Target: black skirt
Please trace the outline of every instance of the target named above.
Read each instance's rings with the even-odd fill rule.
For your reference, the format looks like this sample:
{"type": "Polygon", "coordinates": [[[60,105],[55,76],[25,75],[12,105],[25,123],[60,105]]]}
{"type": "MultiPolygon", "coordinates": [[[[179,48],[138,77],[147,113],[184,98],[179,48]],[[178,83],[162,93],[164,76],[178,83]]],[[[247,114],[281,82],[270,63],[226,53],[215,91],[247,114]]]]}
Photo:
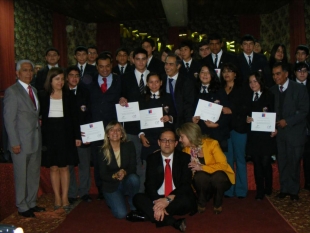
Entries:
{"type": "Polygon", "coordinates": [[[42,150],[42,166],[49,167],[53,166],[64,167],[68,165],[77,165],[79,161],[78,160],[77,151],[74,138],[70,139],[66,137],[65,126],[65,121],[63,117],[58,118],[48,118],[45,129],[47,129],[43,132],[43,138],[45,139],[43,143],[42,150]]]}

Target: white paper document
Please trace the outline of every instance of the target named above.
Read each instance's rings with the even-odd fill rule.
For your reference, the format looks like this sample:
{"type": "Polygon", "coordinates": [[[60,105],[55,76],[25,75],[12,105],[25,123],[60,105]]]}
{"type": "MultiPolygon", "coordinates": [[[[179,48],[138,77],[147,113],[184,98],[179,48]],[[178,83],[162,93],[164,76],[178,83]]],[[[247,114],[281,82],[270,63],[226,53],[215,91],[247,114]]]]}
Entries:
{"type": "Polygon", "coordinates": [[[276,115],[276,113],[268,112],[252,112],[252,115],[253,121],[251,124],[251,131],[274,132],[275,131],[276,115]]]}
{"type": "Polygon", "coordinates": [[[128,106],[121,106],[120,104],[116,104],[116,110],[118,121],[121,122],[139,121],[140,120],[139,109],[139,103],[137,102],[130,102],[126,105],[128,106]]]}
{"type": "Polygon", "coordinates": [[[208,120],[214,123],[218,121],[222,111],[223,106],[210,102],[200,99],[199,99],[194,116],[200,116],[200,119],[203,120],[207,121],[208,120]]]}
{"type": "Polygon", "coordinates": [[[102,121],[98,121],[100,122],[96,122],[83,125],[80,126],[80,130],[84,133],[84,137],[83,135],[82,138],[83,143],[87,142],[91,142],[96,141],[103,140],[105,135],[104,126],[102,121]]]}
{"type": "Polygon", "coordinates": [[[162,107],[157,107],[159,108],[154,108],[142,110],[140,112],[140,123],[141,129],[156,128],[165,126],[164,125],[164,123],[159,119],[163,117],[163,111],[162,107]]]}

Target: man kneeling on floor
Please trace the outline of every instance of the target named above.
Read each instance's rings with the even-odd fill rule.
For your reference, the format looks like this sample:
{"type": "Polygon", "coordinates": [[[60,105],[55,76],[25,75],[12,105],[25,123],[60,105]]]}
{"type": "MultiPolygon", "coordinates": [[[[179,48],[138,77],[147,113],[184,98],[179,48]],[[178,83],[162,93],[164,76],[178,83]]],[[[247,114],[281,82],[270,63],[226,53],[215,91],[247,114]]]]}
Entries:
{"type": "Polygon", "coordinates": [[[169,129],[164,129],[159,136],[158,143],[161,149],[157,152],[148,156],[147,162],[145,188],[145,193],[139,193],[134,196],[133,202],[137,209],[137,211],[130,212],[127,216],[127,220],[135,222],[149,220],[155,223],[157,227],[168,226],[172,226],[182,232],[184,232],[186,228],[185,218],[175,219],[173,216],[177,215],[194,214],[197,208],[196,205],[195,196],[191,187],[191,179],[192,173],[188,166],[190,162],[190,157],[189,155],[175,149],[178,143],[175,133],[169,129]]]}

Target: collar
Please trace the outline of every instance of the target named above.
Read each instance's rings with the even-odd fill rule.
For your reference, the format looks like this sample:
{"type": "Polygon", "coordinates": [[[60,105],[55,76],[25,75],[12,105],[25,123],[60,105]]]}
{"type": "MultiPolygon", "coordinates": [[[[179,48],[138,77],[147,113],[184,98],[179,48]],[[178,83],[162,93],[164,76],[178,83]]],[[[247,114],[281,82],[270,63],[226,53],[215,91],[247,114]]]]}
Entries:
{"type": "MultiPolygon", "coordinates": [[[[289,81],[288,77],[286,81],[282,86],[283,86],[283,91],[285,91],[288,87],[289,81]]],[[[277,85],[279,86],[279,90],[280,90],[280,86],[282,85],[277,85]]]]}
{"type": "Polygon", "coordinates": [[[84,73],[86,65],[88,64],[86,63],[82,64],[84,65],[78,63],[78,65],[77,63],[79,70],[82,65],[83,69],[83,73],[84,73]]]}
{"type": "Polygon", "coordinates": [[[28,92],[28,86],[31,85],[24,82],[19,79],[18,78],[18,82],[23,86],[24,90],[25,88],[28,92]]]}
{"type": "MultiPolygon", "coordinates": [[[[113,76],[111,72],[110,75],[105,78],[109,79],[112,79],[113,76]]],[[[98,79],[103,80],[103,78],[99,73],[98,75],[98,79]]]]}
{"type": "Polygon", "coordinates": [[[155,99],[157,99],[161,96],[160,95],[159,91],[155,92],[155,93],[151,91],[150,90],[151,96],[152,99],[154,94],[155,94],[155,99]]]}
{"type": "Polygon", "coordinates": [[[301,84],[302,83],[305,85],[307,84],[307,79],[304,81],[303,82],[299,81],[296,77],[296,82],[301,84]]]}
{"type": "Polygon", "coordinates": [[[119,70],[121,70],[121,67],[124,67],[124,72],[127,66],[127,62],[126,64],[122,66],[123,65],[118,64],[119,70]]]}
{"type": "Polygon", "coordinates": [[[247,61],[248,61],[248,57],[250,56],[251,58],[252,63],[253,61],[253,56],[254,56],[253,52],[249,55],[243,52],[244,55],[247,61]]]}
{"type": "Polygon", "coordinates": [[[211,53],[214,61],[215,58],[217,54],[218,55],[218,59],[222,56],[223,52],[222,48],[218,54],[211,53]]]}
{"type": "Polygon", "coordinates": [[[168,76],[168,78],[173,78],[171,79],[177,80],[178,74],[178,73],[172,77],[168,76]]]}
{"type": "Polygon", "coordinates": [[[49,70],[50,69],[54,67],[58,67],[58,64],[57,64],[54,66],[53,66],[49,64],[48,65],[49,70]]]}
{"type": "Polygon", "coordinates": [[[164,164],[166,163],[165,160],[166,159],[170,159],[170,164],[169,162],[170,166],[172,166],[173,158],[174,153],[173,153],[168,156],[169,157],[164,156],[161,154],[164,164]]]}
{"type": "Polygon", "coordinates": [[[187,62],[183,60],[184,65],[186,68],[186,63],[190,64],[189,65],[190,68],[192,62],[192,58],[187,62]]]}
{"type": "Polygon", "coordinates": [[[142,73],[136,69],[135,68],[134,72],[137,78],[138,76],[140,78],[143,73],[143,77],[145,77],[145,79],[149,72],[146,68],[145,71],[142,73]]]}

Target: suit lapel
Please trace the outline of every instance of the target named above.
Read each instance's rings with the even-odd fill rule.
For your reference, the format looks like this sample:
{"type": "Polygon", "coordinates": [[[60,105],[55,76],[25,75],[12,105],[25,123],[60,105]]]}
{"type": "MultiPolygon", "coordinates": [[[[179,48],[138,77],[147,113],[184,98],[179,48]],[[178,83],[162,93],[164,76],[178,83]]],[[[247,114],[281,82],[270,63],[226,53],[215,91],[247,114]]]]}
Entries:
{"type": "MultiPolygon", "coordinates": [[[[18,82],[17,81],[16,85],[18,89],[19,94],[20,93],[23,100],[27,106],[31,109],[33,109],[33,113],[36,114],[37,114],[38,110],[37,112],[35,108],[34,109],[34,105],[32,101],[29,96],[29,95],[22,85],[18,82]]],[[[35,95],[37,99],[38,100],[38,98],[36,94],[36,92],[34,92],[35,95]]],[[[38,102],[40,101],[36,101],[38,102]]]]}

